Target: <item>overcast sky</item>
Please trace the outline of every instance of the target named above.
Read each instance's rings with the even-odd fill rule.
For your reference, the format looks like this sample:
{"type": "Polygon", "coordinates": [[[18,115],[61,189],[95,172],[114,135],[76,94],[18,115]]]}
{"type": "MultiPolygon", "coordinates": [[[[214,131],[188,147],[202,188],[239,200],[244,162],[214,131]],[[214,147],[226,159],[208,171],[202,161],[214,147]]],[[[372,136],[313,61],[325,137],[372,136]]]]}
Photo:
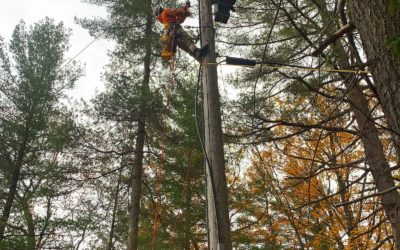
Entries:
{"type": "MultiPolygon", "coordinates": [[[[4,39],[8,43],[13,30],[22,18],[28,26],[47,16],[52,18],[57,22],[63,21],[66,27],[72,29],[72,36],[70,40],[71,47],[67,55],[72,58],[75,55],[93,40],[94,38],[90,36],[86,30],[74,23],[74,17],[82,17],[107,16],[106,12],[104,8],[80,2],[82,0],[0,0],[1,4],[0,13],[0,34],[4,39]]],[[[96,89],[100,92],[103,88],[100,77],[103,68],[108,61],[107,50],[112,48],[112,42],[99,39],[75,59],[86,65],[85,76],[80,79],[72,93],[75,98],[83,98],[87,100],[94,96],[96,89]]]]}

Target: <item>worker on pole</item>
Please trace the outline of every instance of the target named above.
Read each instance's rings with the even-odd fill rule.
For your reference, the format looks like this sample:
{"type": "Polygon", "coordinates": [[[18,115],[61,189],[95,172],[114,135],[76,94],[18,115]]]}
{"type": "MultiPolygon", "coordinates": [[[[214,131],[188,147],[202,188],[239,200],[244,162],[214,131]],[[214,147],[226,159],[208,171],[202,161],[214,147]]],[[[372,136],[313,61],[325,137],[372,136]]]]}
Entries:
{"type": "Polygon", "coordinates": [[[188,53],[197,60],[201,62],[201,57],[204,56],[208,49],[208,45],[204,46],[200,49],[196,46],[192,39],[186,31],[182,28],[181,24],[185,21],[186,17],[190,16],[191,14],[189,10],[190,6],[189,0],[185,5],[181,7],[176,9],[166,8],[160,6],[154,8],[154,14],[159,22],[160,22],[164,25],[165,33],[160,39],[163,45],[162,58],[168,60],[172,58],[176,51],[177,46],[188,53]]]}

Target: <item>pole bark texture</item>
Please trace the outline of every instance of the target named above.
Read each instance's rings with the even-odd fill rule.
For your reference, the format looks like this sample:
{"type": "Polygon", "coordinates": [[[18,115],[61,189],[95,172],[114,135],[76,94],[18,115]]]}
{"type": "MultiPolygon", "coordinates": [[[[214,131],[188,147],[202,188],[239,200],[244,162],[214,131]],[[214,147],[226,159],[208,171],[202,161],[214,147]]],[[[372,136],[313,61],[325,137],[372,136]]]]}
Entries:
{"type": "Polygon", "coordinates": [[[222,131],[220,107],[216,61],[215,46],[215,31],[213,26],[211,4],[211,0],[200,0],[200,7],[201,42],[203,46],[209,44],[209,50],[207,54],[203,59],[202,78],[204,101],[205,142],[205,147],[207,156],[206,163],[210,166],[211,172],[207,166],[207,174],[208,218],[209,224],[210,250],[228,250],[232,249],[230,230],[228,203],[228,192],[225,171],[224,152],[223,148],[222,131]],[[212,192],[215,191],[215,196],[212,192]]]}

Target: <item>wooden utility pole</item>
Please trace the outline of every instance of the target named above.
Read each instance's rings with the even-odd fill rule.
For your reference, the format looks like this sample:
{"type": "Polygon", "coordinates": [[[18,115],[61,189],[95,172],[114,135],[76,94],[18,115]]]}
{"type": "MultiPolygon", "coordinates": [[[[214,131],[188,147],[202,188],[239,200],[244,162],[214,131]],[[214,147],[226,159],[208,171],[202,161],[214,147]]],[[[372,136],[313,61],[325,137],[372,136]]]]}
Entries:
{"type": "Polygon", "coordinates": [[[209,44],[209,51],[203,59],[202,75],[203,93],[203,100],[205,131],[205,141],[204,145],[207,156],[206,163],[210,165],[211,172],[207,166],[207,186],[208,208],[207,214],[209,225],[209,250],[232,250],[232,245],[230,231],[227,184],[226,181],[224,156],[220,107],[216,59],[215,46],[215,30],[213,24],[212,15],[211,0],[199,0],[201,35],[201,41],[203,46],[209,44]]]}

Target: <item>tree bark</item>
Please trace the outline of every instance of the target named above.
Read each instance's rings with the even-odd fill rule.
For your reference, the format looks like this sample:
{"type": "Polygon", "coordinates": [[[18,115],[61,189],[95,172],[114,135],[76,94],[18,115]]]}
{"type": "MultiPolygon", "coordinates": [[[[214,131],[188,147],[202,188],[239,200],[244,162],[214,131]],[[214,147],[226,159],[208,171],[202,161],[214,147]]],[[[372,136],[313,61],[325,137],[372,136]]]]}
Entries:
{"type": "Polygon", "coordinates": [[[139,115],[135,151],[135,158],[132,171],[131,188],[131,201],[128,237],[128,250],[136,250],[138,242],[139,220],[140,208],[141,192],[143,161],[143,153],[145,138],[146,117],[147,113],[146,108],[146,97],[149,90],[151,55],[151,51],[152,45],[151,40],[151,36],[153,21],[153,17],[151,13],[151,1],[149,0],[147,2],[148,13],[146,18],[145,37],[145,46],[146,52],[144,60],[144,76],[142,84],[139,115]]]}
{"type": "MultiPolygon", "coordinates": [[[[375,0],[359,1],[349,0],[349,8],[352,12],[356,27],[361,29],[360,33],[363,38],[364,35],[364,43],[370,39],[364,46],[366,46],[367,56],[372,56],[370,58],[375,82],[383,108],[391,127],[395,132],[393,136],[395,144],[398,138],[398,131],[400,119],[400,101],[399,90],[400,80],[399,63],[395,61],[394,54],[389,52],[384,43],[387,37],[393,35],[396,30],[399,35],[400,27],[395,28],[389,18],[387,1],[373,1],[375,0]],[[388,23],[378,19],[384,17],[387,19],[388,23]],[[389,57],[384,63],[384,55],[389,57]],[[388,32],[384,38],[382,32],[388,32]],[[391,111],[391,105],[398,105],[393,108],[391,111]],[[358,16],[354,17],[355,12],[358,12],[358,16]],[[389,86],[382,86],[385,82],[389,86]]],[[[352,77],[342,76],[347,90],[347,96],[349,101],[357,123],[361,140],[363,143],[366,160],[373,177],[376,188],[379,193],[384,192],[381,198],[383,208],[388,219],[391,224],[397,249],[400,250],[400,195],[396,189],[390,192],[384,191],[395,188],[395,183],[393,179],[390,167],[385,155],[382,143],[380,140],[378,130],[375,125],[368,105],[368,101],[359,85],[359,80],[352,77]]],[[[341,42],[339,40],[334,46],[334,50],[339,68],[349,68],[349,58],[341,42]]],[[[328,13],[326,6],[321,9],[323,17],[328,13]]],[[[332,23],[328,20],[325,20],[325,24],[332,23]]],[[[331,25],[330,29],[334,29],[331,25]]]]}
{"type": "MultiPolygon", "coordinates": [[[[378,192],[382,192],[395,187],[395,183],[392,177],[391,170],[387,160],[385,157],[383,146],[379,138],[377,128],[369,115],[370,113],[366,99],[359,87],[357,81],[351,88],[348,94],[350,101],[351,99],[354,114],[359,127],[360,136],[363,143],[366,157],[371,172],[378,192]]],[[[392,190],[394,191],[382,195],[381,200],[386,215],[392,227],[395,241],[398,249],[400,249],[400,196],[397,190],[392,190]]]]}
{"type": "Polygon", "coordinates": [[[27,249],[36,249],[36,244],[35,225],[33,215],[30,208],[27,200],[22,199],[20,205],[23,213],[23,217],[24,217],[27,224],[27,229],[28,235],[26,236],[27,242],[27,249]]]}
{"type": "Polygon", "coordinates": [[[392,137],[397,149],[398,163],[400,160],[400,61],[385,43],[390,38],[396,36],[400,36],[400,10],[393,17],[389,13],[389,2],[392,0],[365,0],[361,1],[355,0],[348,0],[348,8],[351,20],[355,25],[360,35],[367,58],[371,68],[372,75],[382,106],[383,111],[388,122],[389,126],[392,130],[392,137]]]}
{"type": "Polygon", "coordinates": [[[110,229],[109,240],[107,250],[112,250],[113,248],[113,241],[115,224],[117,209],[118,209],[118,205],[119,199],[118,201],[119,196],[120,186],[122,178],[122,170],[119,171],[118,181],[115,193],[113,194],[115,195],[114,200],[114,204],[113,208],[111,225],[110,229]]]}
{"type": "MultiPolygon", "coordinates": [[[[378,192],[382,192],[395,188],[395,183],[393,179],[390,167],[385,155],[382,143],[379,138],[379,133],[372,118],[371,112],[368,105],[368,101],[361,89],[357,80],[350,79],[346,76],[345,81],[345,85],[348,90],[347,96],[351,104],[351,107],[358,125],[361,140],[363,142],[366,159],[370,169],[378,192]]],[[[394,191],[383,194],[381,198],[383,208],[387,217],[392,226],[394,237],[398,250],[400,250],[400,195],[396,189],[394,191]]],[[[340,66],[344,68],[349,66],[347,62],[348,61],[342,45],[337,46],[338,56],[338,62],[340,66]]]]}
{"type": "MultiPolygon", "coordinates": [[[[19,148],[18,155],[15,164],[13,164],[12,169],[13,169],[11,177],[11,181],[7,195],[6,203],[5,204],[2,215],[0,219],[0,243],[5,239],[5,231],[11,212],[12,207],[15,197],[17,193],[17,189],[23,163],[23,159],[24,159],[27,146],[29,140],[28,137],[29,131],[26,127],[24,135],[24,138],[19,148]]],[[[28,124],[28,122],[25,123],[28,124]]]]}
{"type": "Polygon", "coordinates": [[[138,132],[136,141],[135,152],[135,156],[134,165],[132,170],[131,193],[131,199],[130,218],[129,222],[128,243],[128,250],[137,250],[137,245],[139,226],[140,201],[141,199],[141,183],[142,179],[143,159],[143,152],[145,133],[145,121],[141,120],[138,125],[138,132]]]}

